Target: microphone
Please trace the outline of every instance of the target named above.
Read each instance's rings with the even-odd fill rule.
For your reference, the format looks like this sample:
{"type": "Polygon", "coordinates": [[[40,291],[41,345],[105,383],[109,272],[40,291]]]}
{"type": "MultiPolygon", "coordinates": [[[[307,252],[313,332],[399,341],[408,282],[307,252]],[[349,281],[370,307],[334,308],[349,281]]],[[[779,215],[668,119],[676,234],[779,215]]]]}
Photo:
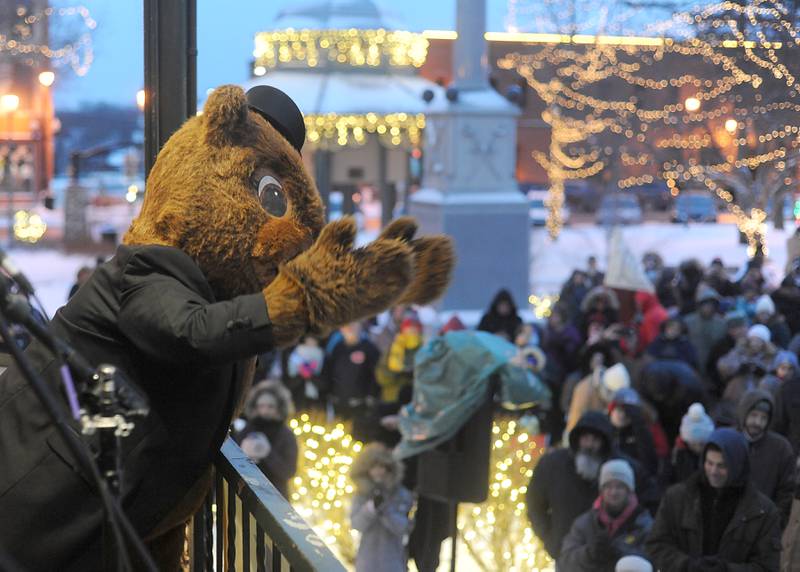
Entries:
{"type": "Polygon", "coordinates": [[[4,250],[0,247],[0,267],[2,267],[16,283],[23,292],[28,296],[34,296],[35,292],[33,286],[24,274],[20,270],[4,250]]]}

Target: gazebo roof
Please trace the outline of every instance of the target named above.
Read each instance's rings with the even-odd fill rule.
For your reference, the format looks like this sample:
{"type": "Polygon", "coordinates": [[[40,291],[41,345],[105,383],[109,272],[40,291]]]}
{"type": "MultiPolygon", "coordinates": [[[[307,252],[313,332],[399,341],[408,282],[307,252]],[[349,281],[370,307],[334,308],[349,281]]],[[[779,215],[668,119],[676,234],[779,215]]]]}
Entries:
{"type": "Polygon", "coordinates": [[[304,114],[323,115],[327,114],[350,115],[363,115],[369,113],[380,115],[399,113],[415,114],[429,112],[429,106],[422,98],[423,91],[428,90],[435,92],[434,100],[442,101],[444,97],[444,88],[422,77],[405,74],[382,74],[351,72],[334,72],[323,73],[313,70],[299,72],[295,70],[287,71],[277,70],[260,77],[256,77],[243,84],[245,91],[256,85],[271,85],[284,91],[293,99],[304,114]]]}

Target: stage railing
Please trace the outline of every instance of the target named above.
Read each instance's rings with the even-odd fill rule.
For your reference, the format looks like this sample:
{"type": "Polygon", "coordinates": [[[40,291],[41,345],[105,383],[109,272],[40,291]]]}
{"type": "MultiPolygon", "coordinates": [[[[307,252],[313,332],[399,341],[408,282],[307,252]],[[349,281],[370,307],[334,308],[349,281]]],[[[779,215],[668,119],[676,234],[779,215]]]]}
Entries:
{"type": "Polygon", "coordinates": [[[215,485],[198,514],[194,517],[188,552],[192,572],[267,571],[271,572],[308,571],[337,572],[346,570],[324,543],[267,479],[258,468],[230,438],[223,445],[215,463],[215,485]]]}

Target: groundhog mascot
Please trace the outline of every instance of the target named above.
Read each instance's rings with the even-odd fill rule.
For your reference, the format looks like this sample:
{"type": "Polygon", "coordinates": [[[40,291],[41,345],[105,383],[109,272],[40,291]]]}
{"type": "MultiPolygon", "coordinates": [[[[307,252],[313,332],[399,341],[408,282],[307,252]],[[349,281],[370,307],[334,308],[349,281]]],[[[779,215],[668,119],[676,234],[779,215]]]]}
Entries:
{"type": "MultiPolygon", "coordinates": [[[[208,98],[203,114],[190,119],[165,143],[150,174],[141,213],[132,223],[113,259],[101,266],[52,321],[52,329],[94,365],[115,364],[150,399],[150,416],[138,420],[131,435],[123,439],[121,503],[138,532],[146,540],[161,570],[177,569],[185,525],[211,486],[211,466],[250,383],[256,354],[295,343],[304,333],[324,334],[346,323],[380,313],[395,304],[426,304],[443,294],[454,262],[451,240],[442,236],[415,238],[416,224],[409,217],[393,221],[373,243],[355,249],[356,226],[350,217],[325,225],[321,199],[300,158],[306,131],[301,113],[289,97],[273,87],[259,86],[245,94],[238,86],[221,86],[208,98]]],[[[101,570],[103,509],[91,477],[82,470],[21,374],[12,366],[0,379],[0,549],[28,570],[101,570]]],[[[25,353],[67,408],[56,361],[39,343],[30,344],[25,353]]]]}

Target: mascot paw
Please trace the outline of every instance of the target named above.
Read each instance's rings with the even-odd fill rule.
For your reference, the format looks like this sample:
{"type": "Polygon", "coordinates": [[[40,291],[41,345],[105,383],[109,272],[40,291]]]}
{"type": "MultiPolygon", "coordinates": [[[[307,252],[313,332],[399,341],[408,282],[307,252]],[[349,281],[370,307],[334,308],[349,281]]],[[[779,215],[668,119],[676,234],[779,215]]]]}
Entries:
{"type": "Polygon", "coordinates": [[[414,273],[411,282],[397,302],[402,305],[415,304],[427,304],[439,298],[444,292],[450,281],[455,260],[454,247],[451,238],[444,235],[425,236],[417,239],[413,238],[417,230],[417,223],[412,217],[400,217],[389,224],[381,235],[380,239],[390,239],[399,240],[409,245],[413,251],[414,273]]]}
{"type": "Polygon", "coordinates": [[[311,248],[284,265],[281,269],[281,273],[292,280],[302,292],[307,308],[309,329],[313,332],[324,332],[350,322],[382,312],[398,300],[412,282],[415,251],[412,244],[395,234],[384,234],[373,242],[361,248],[354,248],[356,225],[352,218],[348,217],[330,223],[324,227],[318,239],[311,248]]]}

